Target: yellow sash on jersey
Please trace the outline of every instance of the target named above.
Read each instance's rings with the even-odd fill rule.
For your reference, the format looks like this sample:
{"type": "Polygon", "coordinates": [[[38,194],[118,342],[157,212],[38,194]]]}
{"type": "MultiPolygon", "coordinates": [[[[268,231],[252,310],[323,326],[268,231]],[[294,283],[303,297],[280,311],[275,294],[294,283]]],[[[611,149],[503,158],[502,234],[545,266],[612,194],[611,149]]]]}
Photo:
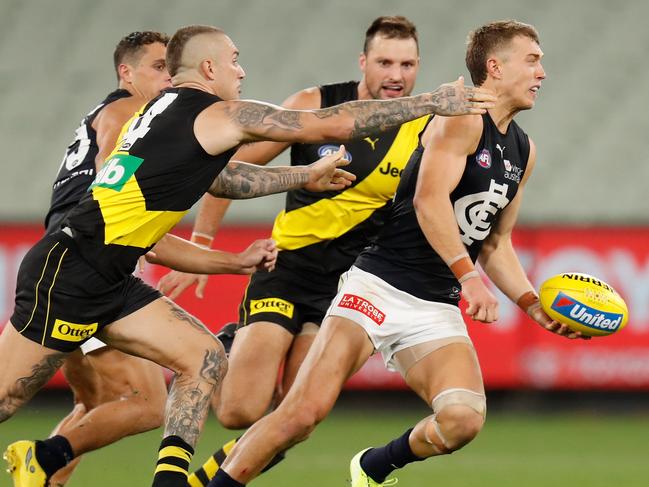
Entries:
{"type": "Polygon", "coordinates": [[[396,169],[400,174],[419,142],[418,136],[427,123],[429,116],[425,116],[402,125],[385,156],[370,174],[360,182],[332,198],[324,198],[314,203],[288,212],[284,210],[276,217],[272,233],[272,237],[277,243],[279,249],[292,250],[300,248],[325,240],[338,238],[371,216],[374,211],[382,206],[393,197],[400,178],[393,175],[396,169]]]}

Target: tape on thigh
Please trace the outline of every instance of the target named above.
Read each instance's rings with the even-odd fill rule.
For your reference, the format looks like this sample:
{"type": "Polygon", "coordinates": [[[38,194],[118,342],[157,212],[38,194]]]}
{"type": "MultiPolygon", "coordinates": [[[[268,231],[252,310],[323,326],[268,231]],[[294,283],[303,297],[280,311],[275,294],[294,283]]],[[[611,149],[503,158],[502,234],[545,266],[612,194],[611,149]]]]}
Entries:
{"type": "Polygon", "coordinates": [[[301,330],[298,334],[298,336],[307,335],[313,335],[317,334],[320,328],[319,326],[314,323],[310,322],[305,322],[307,323],[304,323],[301,330]]]}
{"type": "Polygon", "coordinates": [[[434,414],[437,415],[444,408],[451,405],[462,405],[470,407],[483,417],[486,415],[486,398],[484,394],[461,388],[451,388],[440,392],[432,401],[432,406],[434,414]]]}
{"type": "Polygon", "coordinates": [[[472,345],[469,338],[462,336],[455,336],[433,340],[417,344],[399,351],[394,354],[394,363],[397,369],[405,379],[408,370],[427,355],[447,345],[454,343],[464,343],[472,345]]]}

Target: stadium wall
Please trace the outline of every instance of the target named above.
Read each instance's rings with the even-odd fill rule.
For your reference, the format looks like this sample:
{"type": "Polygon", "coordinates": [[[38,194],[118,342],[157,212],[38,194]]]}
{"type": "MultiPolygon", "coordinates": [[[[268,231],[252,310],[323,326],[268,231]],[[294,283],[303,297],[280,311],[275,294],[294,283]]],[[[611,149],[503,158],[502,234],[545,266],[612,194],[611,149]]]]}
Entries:
{"type": "MultiPolygon", "coordinates": [[[[477,348],[487,387],[501,389],[587,389],[610,390],[649,390],[649,244],[649,228],[617,227],[584,227],[528,226],[516,230],[514,241],[522,261],[536,288],[544,279],[561,272],[582,272],[592,274],[609,283],[625,298],[629,309],[630,319],[626,328],[614,336],[593,339],[587,342],[568,340],[548,333],[532,322],[513,304],[496,291],[500,304],[500,320],[495,324],[487,325],[469,322],[470,333],[477,348]]],[[[212,276],[209,281],[204,299],[198,299],[189,290],[178,300],[179,304],[202,320],[211,330],[218,331],[223,324],[237,319],[237,307],[247,282],[246,276],[212,276]]],[[[5,323],[12,312],[16,273],[23,255],[43,232],[39,225],[5,225],[0,225],[0,317],[5,323]]],[[[349,389],[397,389],[405,387],[398,374],[386,372],[379,356],[375,356],[348,384],[349,389]]],[[[271,231],[268,226],[225,227],[218,235],[214,246],[226,250],[241,251],[254,239],[267,237],[271,231]]],[[[154,286],[166,269],[149,264],[142,277],[154,286]]],[[[190,229],[186,227],[178,229],[178,235],[188,237],[190,229]]],[[[58,376],[51,386],[65,385],[58,376]]]]}

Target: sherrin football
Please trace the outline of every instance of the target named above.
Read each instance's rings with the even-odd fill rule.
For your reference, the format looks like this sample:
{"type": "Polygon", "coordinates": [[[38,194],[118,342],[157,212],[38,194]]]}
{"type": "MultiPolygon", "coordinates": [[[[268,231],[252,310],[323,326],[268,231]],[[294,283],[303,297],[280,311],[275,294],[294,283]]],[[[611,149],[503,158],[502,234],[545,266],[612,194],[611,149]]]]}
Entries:
{"type": "Polygon", "coordinates": [[[589,336],[606,336],[616,332],[623,328],[628,320],[628,312],[627,305],[618,293],[609,285],[603,281],[589,275],[580,273],[563,273],[554,276],[545,281],[540,288],[539,297],[542,308],[552,319],[564,323],[574,330],[589,336]]]}

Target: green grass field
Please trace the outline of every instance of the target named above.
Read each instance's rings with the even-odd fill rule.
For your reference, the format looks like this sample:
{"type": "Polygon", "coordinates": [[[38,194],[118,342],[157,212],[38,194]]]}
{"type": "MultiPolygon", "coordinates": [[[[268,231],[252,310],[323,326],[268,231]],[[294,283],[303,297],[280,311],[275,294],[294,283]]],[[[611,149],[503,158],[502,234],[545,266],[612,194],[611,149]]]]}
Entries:
{"type": "MultiPolygon", "coordinates": [[[[498,413],[490,414],[485,428],[477,439],[463,450],[452,455],[411,465],[397,472],[400,487],[438,486],[449,487],[612,487],[649,487],[649,415],[626,415],[619,417],[608,415],[559,414],[527,415],[498,413]]],[[[337,408],[308,441],[290,451],[287,460],[251,484],[258,486],[302,487],[347,485],[349,459],[359,450],[368,446],[381,444],[401,433],[425,414],[426,409],[409,407],[405,410],[372,412],[371,403],[365,408],[337,408]]],[[[72,487],[149,486],[160,430],[126,439],[100,451],[88,454],[68,485],[72,487]]],[[[0,428],[1,447],[17,439],[42,438],[66,411],[59,406],[54,408],[38,406],[25,409],[0,428]]],[[[210,419],[194,458],[197,462],[233,436],[210,419]]],[[[0,478],[0,487],[11,486],[9,475],[3,474],[0,478]]]]}

